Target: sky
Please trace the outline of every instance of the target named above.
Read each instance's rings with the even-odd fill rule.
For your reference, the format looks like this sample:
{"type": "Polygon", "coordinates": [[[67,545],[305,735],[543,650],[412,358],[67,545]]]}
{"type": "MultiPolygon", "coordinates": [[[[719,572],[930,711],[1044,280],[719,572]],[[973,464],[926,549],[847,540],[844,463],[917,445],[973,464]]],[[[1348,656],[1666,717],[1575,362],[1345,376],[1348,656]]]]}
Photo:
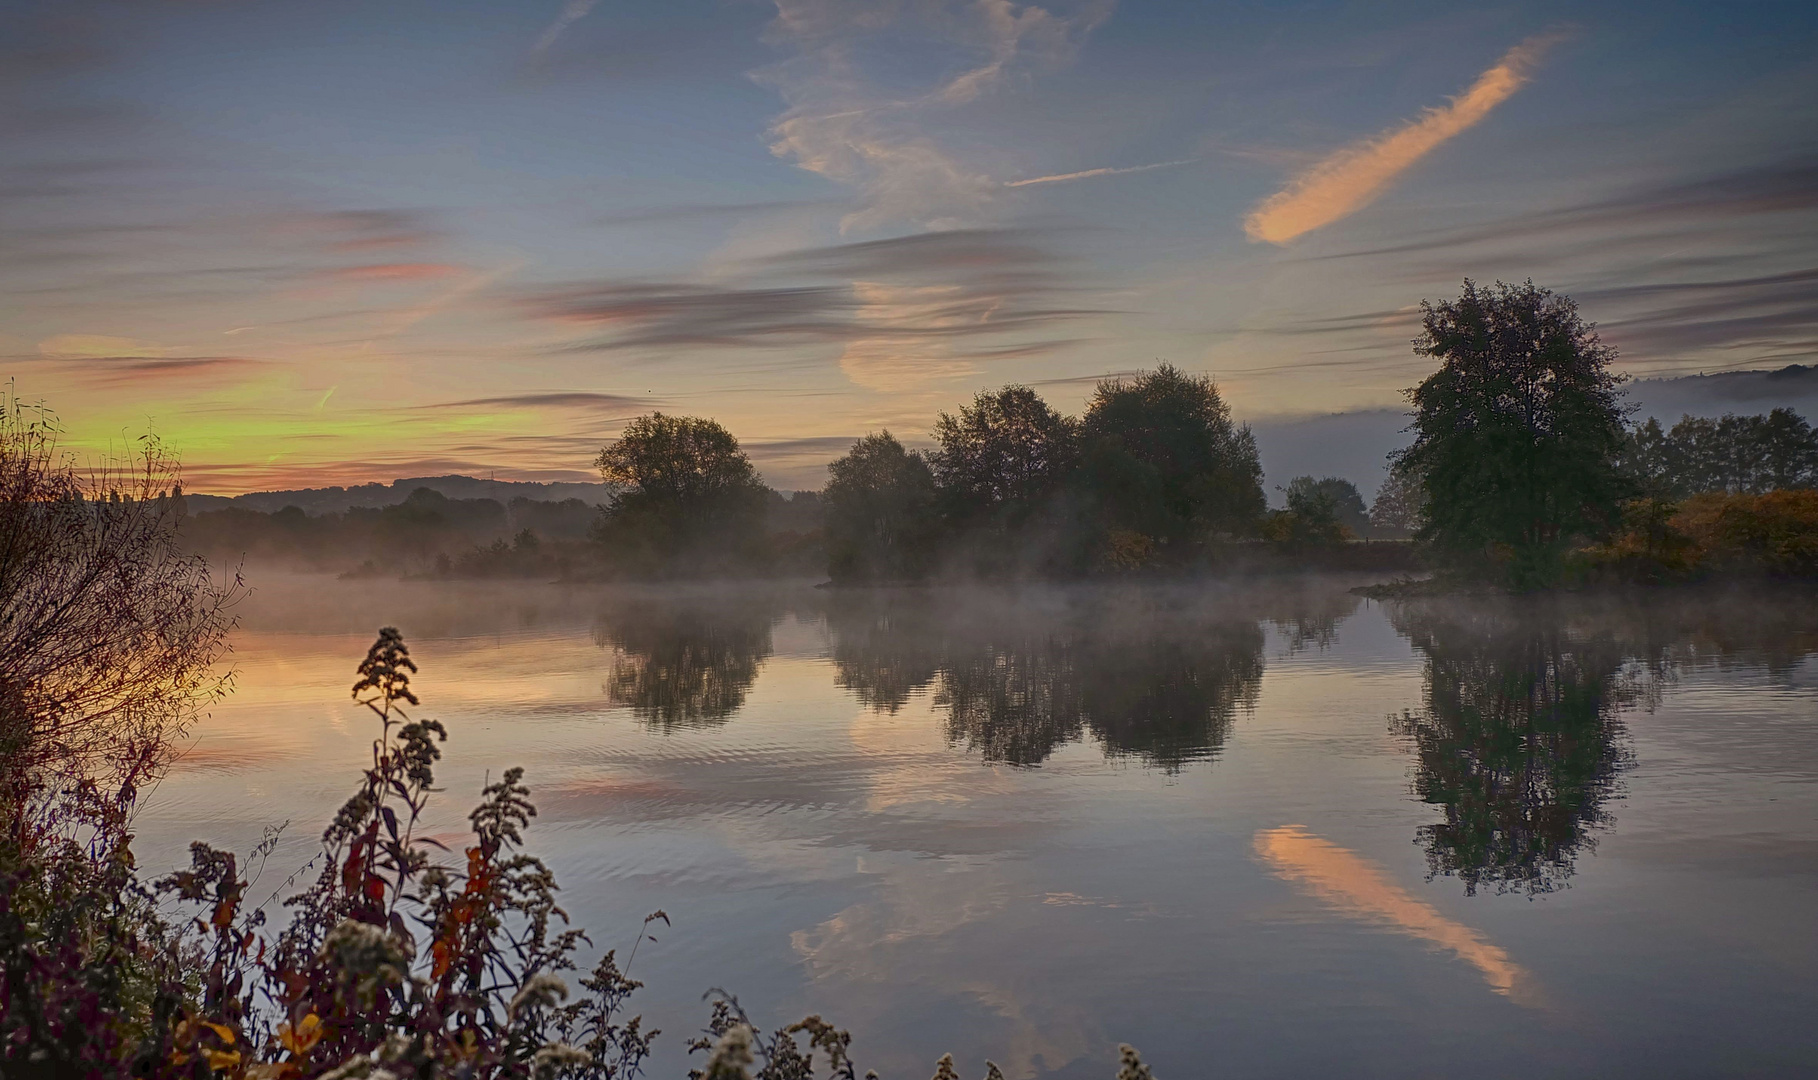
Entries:
{"type": "Polygon", "coordinates": [[[0,378],[57,413],[72,451],[104,455],[151,431],[181,455],[191,489],[227,493],[454,473],[527,480],[592,479],[591,460],[631,416],[655,410],[716,417],[738,436],[773,486],[812,489],[855,437],[883,428],[922,444],[938,414],[1006,382],[1032,385],[1064,412],[1078,412],[1099,378],[1168,362],[1215,377],[1238,419],[1260,425],[1324,414],[1392,409],[1432,365],[1411,351],[1421,301],[1455,297],[1462,279],[1533,281],[1573,297],[1636,377],[1777,367],[1818,361],[1818,5],[1807,3],[1273,3],[956,0],[386,0],[0,1],[0,378]]]}

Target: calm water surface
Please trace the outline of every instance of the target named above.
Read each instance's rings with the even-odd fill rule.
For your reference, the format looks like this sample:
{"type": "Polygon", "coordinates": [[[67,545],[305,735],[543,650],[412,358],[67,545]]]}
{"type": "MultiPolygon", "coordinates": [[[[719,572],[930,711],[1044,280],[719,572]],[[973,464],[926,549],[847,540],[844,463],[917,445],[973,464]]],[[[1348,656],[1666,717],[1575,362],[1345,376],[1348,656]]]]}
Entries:
{"type": "Polygon", "coordinates": [[[373,726],[347,699],[354,668],[380,624],[399,625],[420,665],[421,713],[448,724],[437,830],[454,841],[486,775],[522,764],[541,812],[527,839],[556,869],[570,914],[604,946],[628,946],[644,913],[663,907],[676,924],[637,955],[643,1014],[664,1030],[656,1075],[678,1075],[708,987],[725,986],[768,1023],[820,1012],[853,1029],[862,1063],[897,1079],[926,1076],[943,1050],[976,1075],[989,1055],[1012,1076],[1109,1077],[1117,1041],[1134,1042],[1163,1077],[1812,1076],[1818,1067],[1818,601],[1811,593],[1375,605],[1348,595],[1349,581],[1180,589],[938,590],[843,594],[789,587],[652,589],[380,583],[260,575],[236,639],[237,693],[215,709],[139,821],[142,865],[174,864],[191,837],[248,849],[267,827],[291,821],[258,886],[263,895],[304,862],[367,757],[373,726]]]}

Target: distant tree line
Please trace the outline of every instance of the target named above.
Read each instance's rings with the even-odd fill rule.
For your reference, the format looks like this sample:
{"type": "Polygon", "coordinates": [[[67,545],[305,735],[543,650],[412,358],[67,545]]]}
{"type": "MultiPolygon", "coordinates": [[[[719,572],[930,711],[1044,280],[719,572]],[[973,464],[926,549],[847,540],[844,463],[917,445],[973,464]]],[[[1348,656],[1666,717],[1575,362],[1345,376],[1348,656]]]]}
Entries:
{"type": "Polygon", "coordinates": [[[1268,565],[1406,571],[1426,559],[1453,575],[1525,590],[1609,574],[1659,579],[1727,568],[1800,575],[1818,572],[1818,441],[1807,421],[1785,408],[1759,416],[1632,424],[1614,357],[1570,299],[1530,283],[1482,287],[1468,280],[1456,301],[1425,302],[1416,353],[1438,360],[1438,369],[1410,391],[1412,443],[1394,454],[1372,505],[1344,478],[1296,476],[1281,490],[1284,508],[1269,510],[1256,440],[1235,420],[1212,378],[1168,365],[1100,383],[1078,417],[1063,415],[1027,385],[987,391],[933,423],[933,449],[912,450],[886,430],[866,435],[830,466],[825,490],[785,496],[767,487],[734,435],[714,419],[653,413],[636,419],[594,461],[609,494],[606,505],[452,498],[421,488],[399,505],[312,517],[291,506],[267,516],[235,508],[198,515],[190,531],[202,550],[365,558],[364,571],[459,576],[679,577],[829,574],[836,582],[908,582],[936,576],[1053,578],[1268,565]],[[1420,546],[1352,545],[1349,540],[1411,538],[1420,546]]]}
{"type": "Polygon", "coordinates": [[[379,507],[352,507],[343,512],[312,515],[293,504],[271,513],[235,506],[185,516],[181,531],[192,548],[227,562],[244,556],[330,569],[365,567],[368,572],[445,573],[485,576],[535,563],[537,572],[557,572],[583,552],[598,510],[580,499],[549,502],[518,497],[505,504],[492,499],[455,499],[423,486],[398,504],[379,507]]]}
{"type": "Polygon", "coordinates": [[[1777,408],[1766,414],[1753,416],[1726,415],[1718,419],[1684,417],[1669,430],[1652,417],[1629,431],[1622,452],[1622,467],[1646,496],[1677,499],[1708,492],[1757,495],[1780,489],[1818,488],[1818,435],[1804,419],[1789,408],[1777,408]]]}
{"type": "MultiPolygon", "coordinates": [[[[589,576],[597,572],[610,544],[622,538],[602,536],[600,507],[575,497],[555,502],[520,496],[503,503],[490,498],[452,498],[433,488],[419,487],[400,503],[311,514],[295,503],[269,513],[237,504],[190,514],[185,507],[201,500],[178,494],[181,533],[190,548],[229,566],[243,558],[362,575],[475,578],[589,576]]],[[[806,561],[818,570],[818,556],[800,554],[804,544],[817,551],[821,515],[817,492],[799,492],[790,497],[767,488],[762,490],[762,512],[752,533],[758,558],[748,569],[768,572],[781,560],[806,561]]],[[[620,554],[611,564],[623,566],[630,561],[620,554]]]]}

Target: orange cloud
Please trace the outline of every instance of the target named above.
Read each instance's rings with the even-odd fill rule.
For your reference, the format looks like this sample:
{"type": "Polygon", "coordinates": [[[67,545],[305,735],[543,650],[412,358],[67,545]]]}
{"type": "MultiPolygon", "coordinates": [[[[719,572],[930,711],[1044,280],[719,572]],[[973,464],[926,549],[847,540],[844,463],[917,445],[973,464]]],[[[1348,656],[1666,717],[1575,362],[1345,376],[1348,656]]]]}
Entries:
{"type": "Polygon", "coordinates": [[[385,263],[344,267],[326,271],[324,275],[337,280],[363,282],[393,282],[435,280],[464,273],[463,268],[449,264],[435,263],[385,263]]]}
{"type": "Polygon", "coordinates": [[[1482,934],[1447,917],[1394,882],[1383,870],[1344,848],[1313,835],[1297,824],[1259,831],[1253,840],[1256,853],[1277,873],[1325,903],[1355,917],[1383,922],[1400,931],[1452,952],[1478,969],[1492,990],[1527,1008],[1544,1004],[1530,973],[1512,961],[1506,951],[1488,941],[1482,934]]]}
{"type": "Polygon", "coordinates": [[[1373,201],[1396,177],[1442,143],[1475,125],[1528,81],[1530,71],[1558,35],[1545,35],[1528,39],[1510,50],[1467,90],[1444,107],[1430,108],[1415,121],[1336,151],[1293,179],[1288,186],[1257,206],[1245,219],[1245,231],[1251,240],[1282,244],[1347,216],[1373,201]]]}

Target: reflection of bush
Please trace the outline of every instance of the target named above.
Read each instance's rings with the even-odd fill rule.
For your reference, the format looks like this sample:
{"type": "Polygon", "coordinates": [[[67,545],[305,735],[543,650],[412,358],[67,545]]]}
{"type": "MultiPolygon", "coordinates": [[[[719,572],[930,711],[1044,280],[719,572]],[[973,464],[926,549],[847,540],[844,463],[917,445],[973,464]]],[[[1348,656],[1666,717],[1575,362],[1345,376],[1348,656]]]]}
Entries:
{"type": "Polygon", "coordinates": [[[1443,807],[1444,820],[1419,830],[1431,873],[1458,877],[1472,894],[1480,887],[1534,893],[1551,891],[1573,872],[1577,853],[1594,845],[1594,829],[1610,819],[1606,805],[1629,758],[1617,713],[1652,689],[1643,669],[1609,633],[1570,633],[1551,612],[1501,608],[1472,611],[1422,606],[1394,612],[1398,627],[1427,658],[1425,706],[1394,721],[1395,730],[1413,739],[1417,759],[1414,789],[1423,800],[1443,807]]]}
{"type": "Polygon", "coordinates": [[[604,688],[610,704],[629,708],[641,721],[664,730],[723,722],[741,707],[764,662],[771,654],[774,613],[763,605],[728,602],[717,605],[652,602],[629,605],[599,617],[594,629],[596,644],[616,651],[604,688]]]}

